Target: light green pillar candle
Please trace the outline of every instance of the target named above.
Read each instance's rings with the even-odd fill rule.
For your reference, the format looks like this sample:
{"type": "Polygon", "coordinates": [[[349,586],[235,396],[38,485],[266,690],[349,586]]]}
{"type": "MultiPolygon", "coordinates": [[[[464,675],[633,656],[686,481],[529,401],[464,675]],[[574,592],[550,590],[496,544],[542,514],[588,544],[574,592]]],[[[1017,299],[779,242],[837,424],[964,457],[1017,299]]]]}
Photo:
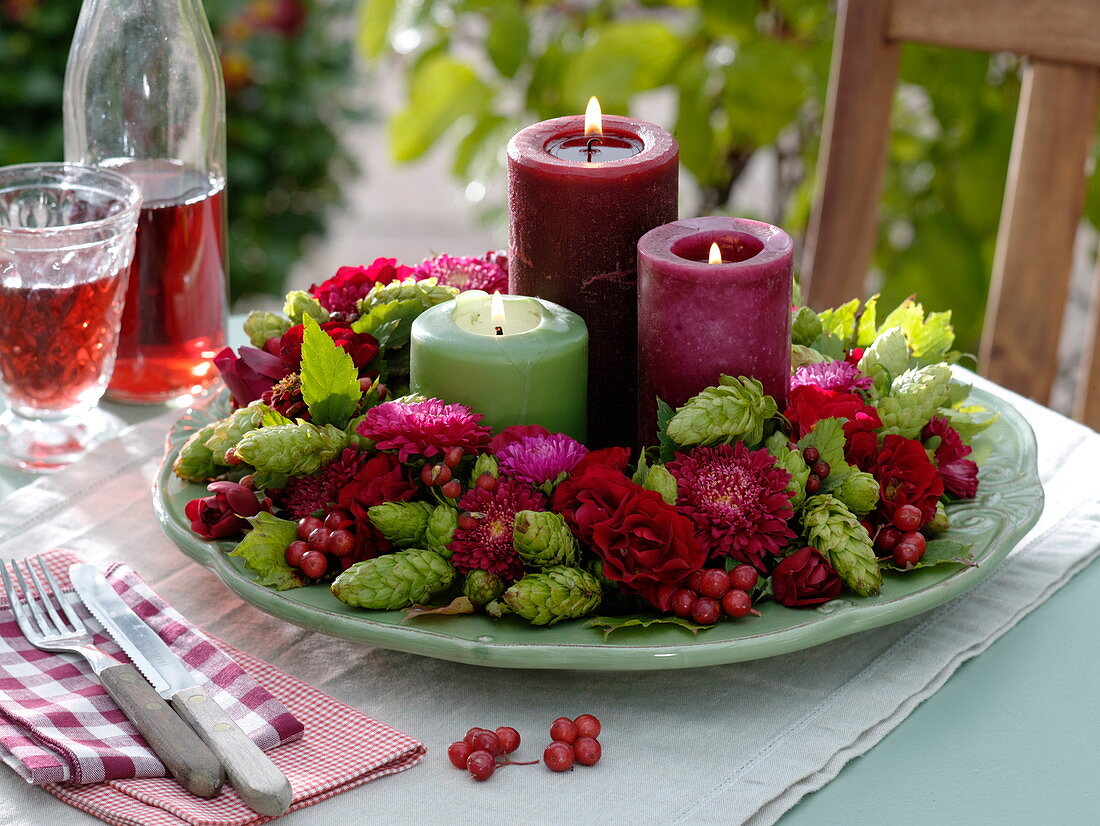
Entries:
{"type": "Polygon", "coordinates": [[[554,432],[562,432],[582,441],[586,438],[588,349],[588,332],[583,318],[559,305],[528,296],[504,296],[471,289],[451,301],[428,309],[415,320],[411,333],[410,391],[452,403],[462,403],[484,416],[483,423],[498,431],[510,425],[539,424],[554,432]]]}

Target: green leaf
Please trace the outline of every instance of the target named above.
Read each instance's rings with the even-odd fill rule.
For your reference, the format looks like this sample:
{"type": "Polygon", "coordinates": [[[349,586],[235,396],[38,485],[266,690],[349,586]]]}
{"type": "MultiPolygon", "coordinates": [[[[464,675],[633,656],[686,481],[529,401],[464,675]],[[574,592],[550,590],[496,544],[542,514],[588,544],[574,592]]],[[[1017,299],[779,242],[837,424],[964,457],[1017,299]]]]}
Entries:
{"type": "Polygon", "coordinates": [[[303,319],[304,327],[301,369],[301,390],[314,424],[319,425],[331,424],[343,427],[354,413],[362,395],[357,370],[351,357],[344,349],[338,346],[328,334],[324,332],[312,317],[307,316],[303,319]]]}
{"type": "Polygon", "coordinates": [[[660,461],[666,463],[675,458],[676,452],[680,449],[680,445],[667,435],[667,427],[675,415],[675,411],[665,400],[657,399],[657,436],[660,449],[660,461]]]}
{"type": "Polygon", "coordinates": [[[285,561],[286,547],[297,538],[297,522],[281,519],[267,512],[261,512],[247,520],[254,526],[229,555],[243,558],[246,567],[256,573],[258,584],[281,591],[305,585],[299,573],[285,561]]]}
{"type": "Polygon", "coordinates": [[[360,51],[370,60],[375,60],[381,55],[387,44],[387,38],[390,26],[397,4],[397,0],[365,0],[360,4],[359,15],[359,28],[357,41],[360,51]]]}
{"type": "MultiPolygon", "coordinates": [[[[826,331],[840,340],[844,347],[853,338],[857,331],[856,321],[860,303],[859,299],[853,299],[847,303],[836,308],[825,310],[819,313],[819,317],[826,331]]],[[[815,343],[814,348],[819,349],[815,343]]]]}
{"type": "Polygon", "coordinates": [[[369,333],[379,340],[380,345],[389,348],[403,347],[409,340],[412,323],[426,308],[423,302],[417,299],[393,301],[373,307],[353,323],[352,328],[355,333],[369,333]]]}
{"type": "MultiPolygon", "coordinates": [[[[947,564],[953,564],[976,568],[978,564],[971,552],[972,544],[965,544],[951,539],[936,539],[927,542],[925,552],[920,561],[909,570],[932,567],[947,564]]],[[[901,571],[907,570],[894,565],[891,561],[887,561],[885,566],[891,569],[901,571]]]]}
{"type": "Polygon", "coordinates": [[[826,418],[818,421],[810,432],[798,442],[800,449],[804,450],[808,447],[813,447],[818,450],[820,459],[828,463],[830,468],[846,465],[844,454],[845,438],[843,427],[844,420],[839,418],[826,418]]]}
{"type": "Polygon", "coordinates": [[[672,616],[657,616],[645,614],[618,616],[602,616],[591,618],[584,623],[583,627],[600,629],[603,633],[605,642],[614,631],[630,627],[648,628],[656,626],[667,625],[678,626],[694,634],[712,627],[714,625],[700,625],[688,619],[672,616]]]}
{"type": "Polygon", "coordinates": [[[260,422],[260,427],[269,427],[289,424],[293,424],[293,420],[289,419],[278,411],[264,404],[260,422]]]}
{"type": "Polygon", "coordinates": [[[493,90],[479,78],[469,66],[446,54],[434,54],[418,66],[411,80],[407,106],[391,118],[389,124],[389,142],[392,156],[396,162],[407,162],[421,157],[458,121],[477,116],[490,108],[493,90]]]}
{"type": "Polygon", "coordinates": [[[876,322],[878,293],[866,301],[863,311],[860,315],[856,338],[856,346],[867,347],[874,341],[878,333],[876,322]]]}
{"type": "Polygon", "coordinates": [[[525,15],[518,4],[503,3],[494,10],[485,43],[487,52],[494,65],[503,76],[509,78],[513,78],[527,56],[530,32],[525,15]]]}

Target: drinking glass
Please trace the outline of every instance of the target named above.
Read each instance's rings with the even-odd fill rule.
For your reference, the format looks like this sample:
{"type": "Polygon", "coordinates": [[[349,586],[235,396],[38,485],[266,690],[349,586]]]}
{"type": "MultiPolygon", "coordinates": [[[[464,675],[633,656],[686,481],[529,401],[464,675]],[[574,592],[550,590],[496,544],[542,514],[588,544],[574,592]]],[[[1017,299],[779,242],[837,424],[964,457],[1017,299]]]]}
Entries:
{"type": "Polygon", "coordinates": [[[113,370],[129,267],[133,255],[136,224],[142,201],[140,190],[130,179],[110,170],[58,163],[42,163],[0,167],[0,390],[9,408],[0,415],[0,464],[38,472],[60,469],[118,430],[121,421],[97,407],[113,370]]]}

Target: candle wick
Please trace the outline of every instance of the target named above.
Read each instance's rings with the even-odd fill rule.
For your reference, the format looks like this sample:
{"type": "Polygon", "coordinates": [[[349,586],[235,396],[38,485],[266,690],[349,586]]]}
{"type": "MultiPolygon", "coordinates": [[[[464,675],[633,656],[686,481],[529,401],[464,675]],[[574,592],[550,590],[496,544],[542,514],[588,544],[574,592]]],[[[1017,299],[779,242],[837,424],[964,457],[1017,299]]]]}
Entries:
{"type": "Polygon", "coordinates": [[[602,142],[599,137],[593,137],[587,140],[585,150],[588,156],[587,161],[592,162],[592,154],[600,151],[594,145],[602,142]]]}
{"type": "Polygon", "coordinates": [[[495,328],[494,326],[495,334],[495,335],[500,336],[504,336],[503,331],[501,326],[496,326],[495,328]]]}

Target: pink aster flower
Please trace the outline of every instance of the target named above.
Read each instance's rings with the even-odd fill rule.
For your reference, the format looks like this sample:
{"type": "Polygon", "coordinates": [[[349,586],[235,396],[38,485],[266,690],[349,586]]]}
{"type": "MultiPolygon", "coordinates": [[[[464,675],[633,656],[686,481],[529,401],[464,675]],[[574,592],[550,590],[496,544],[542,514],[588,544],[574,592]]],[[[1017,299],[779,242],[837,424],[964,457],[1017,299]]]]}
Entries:
{"type": "Polygon", "coordinates": [[[525,510],[545,511],[547,500],[545,496],[519,481],[502,478],[491,492],[475,486],[466,492],[458,503],[460,508],[475,518],[477,526],[467,529],[457,528],[449,547],[453,552],[451,562],[457,570],[465,572],[476,569],[485,570],[509,580],[515,580],[523,575],[523,564],[513,546],[513,532],[516,513],[525,510]]]}
{"type": "Polygon", "coordinates": [[[853,364],[843,361],[805,365],[797,369],[790,381],[790,389],[806,385],[811,385],[822,389],[849,392],[870,389],[873,383],[871,377],[866,375],[853,364]]]}
{"type": "Polygon", "coordinates": [[[409,404],[395,401],[384,403],[370,409],[358,427],[358,433],[374,441],[378,450],[397,450],[400,461],[405,462],[416,456],[427,458],[442,454],[455,447],[460,447],[468,454],[476,453],[488,443],[491,429],[478,424],[482,417],[461,404],[445,404],[436,398],[423,401],[409,404]]]}
{"type": "Polygon", "coordinates": [[[506,270],[494,261],[472,257],[455,257],[444,254],[425,260],[414,269],[414,276],[419,280],[431,277],[437,278],[439,284],[454,287],[461,291],[477,289],[492,293],[494,291],[507,292],[508,278],[506,270]]]}
{"type": "Polygon", "coordinates": [[[529,435],[507,445],[496,454],[501,472],[537,487],[545,483],[555,484],[572,471],[588,452],[587,448],[566,434],[558,433],[545,435],[529,435]]]}
{"type": "Polygon", "coordinates": [[[765,449],[749,452],[742,443],[697,448],[679,455],[666,466],[676,479],[679,487],[678,509],[694,520],[697,538],[716,555],[725,555],[754,566],[759,572],[766,573],[765,556],[778,554],[795,535],[786,522],[793,516],[792,494],[786,490],[791,474],[776,465],[774,457],[765,449]]]}

